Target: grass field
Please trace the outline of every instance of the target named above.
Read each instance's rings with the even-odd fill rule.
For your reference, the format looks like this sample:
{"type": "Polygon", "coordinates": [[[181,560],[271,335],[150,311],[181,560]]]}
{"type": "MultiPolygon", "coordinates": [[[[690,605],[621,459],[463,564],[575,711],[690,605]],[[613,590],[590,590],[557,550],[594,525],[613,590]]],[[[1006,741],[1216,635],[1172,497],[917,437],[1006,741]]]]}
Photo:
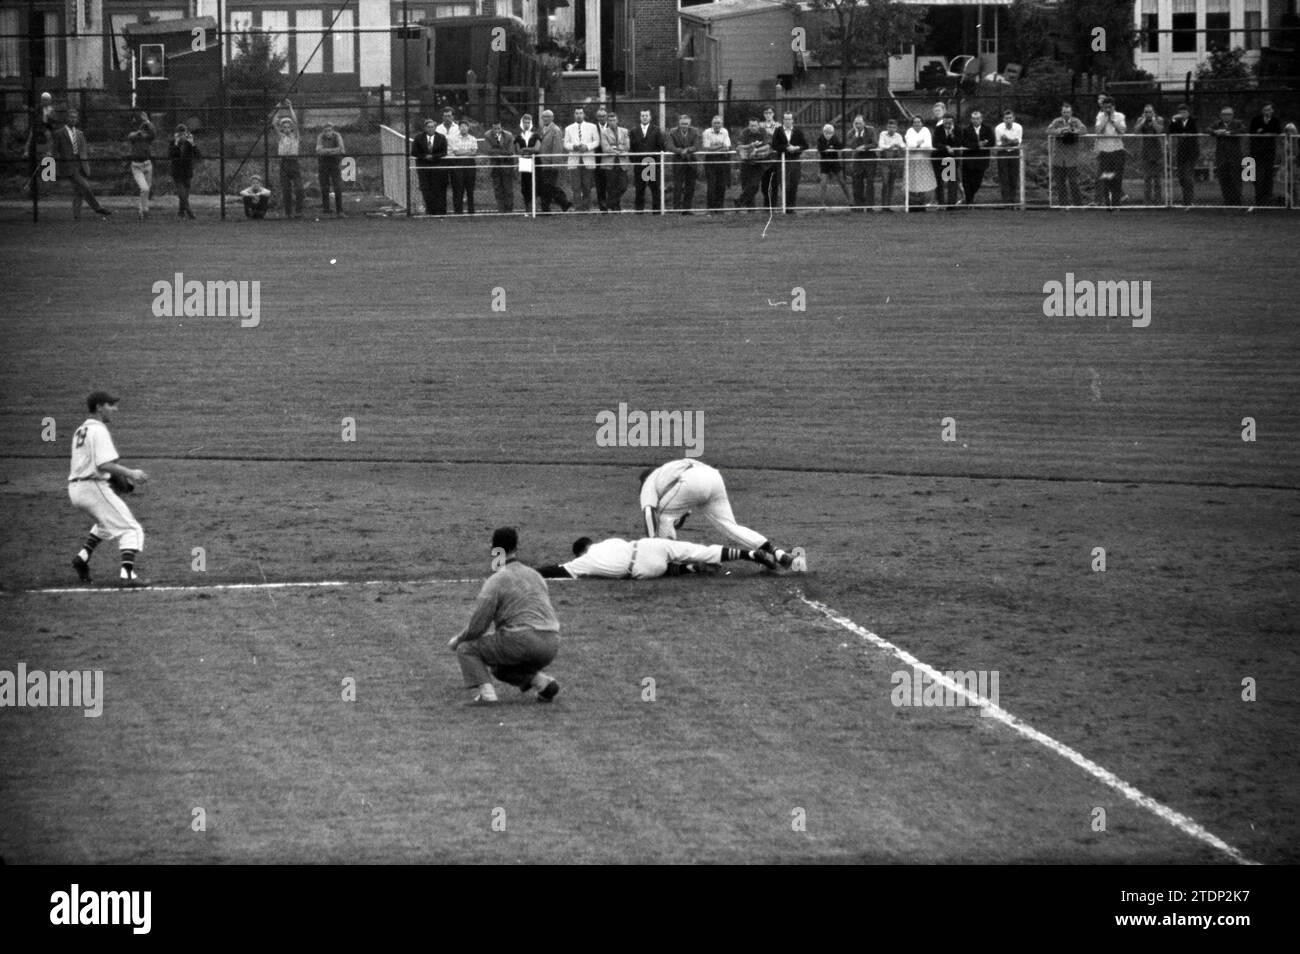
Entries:
{"type": "MultiPolygon", "coordinates": [[[[103,716],[52,708],[0,709],[0,854],[6,862],[730,861],[1295,863],[1300,860],[1297,578],[1300,573],[1300,333],[1292,293],[1300,217],[1276,215],[982,214],[776,218],[720,218],[275,222],[6,221],[0,228],[7,306],[0,346],[0,499],[9,532],[0,541],[0,668],[103,670],[103,716]],[[809,552],[810,573],[771,575],[739,563],[719,577],[553,584],[564,641],[553,671],[565,688],[551,707],[506,693],[497,709],[468,708],[447,639],[459,629],[487,566],[490,529],[517,524],[525,561],[555,562],[577,535],[637,535],[636,472],[681,451],[597,445],[597,413],[631,407],[703,412],[703,459],[723,470],[739,521],[809,552]],[[141,570],[159,590],[78,592],[68,563],[88,528],[65,494],[68,445],[94,387],[121,392],[113,433],[124,460],[154,477],[132,506],[148,534],[141,570]],[[1002,709],[1208,831],[1203,838],[1130,799],[1046,745],[968,707],[895,707],[891,675],[912,666],[817,608],[820,604],[938,670],[997,670],[1002,709]],[[1044,317],[1044,284],[1076,278],[1152,282],[1152,320],[1044,317]],[[185,279],[261,282],[258,326],[230,317],[155,317],[153,283],[185,279]],[[224,584],[316,581],[337,587],[221,589],[224,584]]],[[[91,567],[109,581],[117,554],[105,544],[91,567]]]]}

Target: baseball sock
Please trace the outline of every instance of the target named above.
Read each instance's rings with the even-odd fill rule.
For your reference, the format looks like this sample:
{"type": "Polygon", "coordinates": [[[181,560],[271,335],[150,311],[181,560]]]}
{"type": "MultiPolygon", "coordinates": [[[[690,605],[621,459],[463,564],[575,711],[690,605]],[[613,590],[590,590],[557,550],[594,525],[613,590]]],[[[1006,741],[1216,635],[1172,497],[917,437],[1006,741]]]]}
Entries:
{"type": "Polygon", "coordinates": [[[134,575],[135,550],[121,550],[121,574],[123,578],[128,578],[134,575]]]}
{"type": "Polygon", "coordinates": [[[738,547],[727,547],[725,546],[721,548],[721,561],[746,560],[756,562],[760,562],[755,555],[756,551],[743,549],[738,547]]]}
{"type": "Polygon", "coordinates": [[[793,556],[785,551],[773,547],[770,540],[766,540],[759,548],[773,554],[781,566],[787,568],[791,566],[793,562],[793,556]]]}
{"type": "Polygon", "coordinates": [[[89,534],[83,547],[77,554],[78,558],[84,562],[88,563],[94,551],[102,541],[99,537],[89,534]]]}

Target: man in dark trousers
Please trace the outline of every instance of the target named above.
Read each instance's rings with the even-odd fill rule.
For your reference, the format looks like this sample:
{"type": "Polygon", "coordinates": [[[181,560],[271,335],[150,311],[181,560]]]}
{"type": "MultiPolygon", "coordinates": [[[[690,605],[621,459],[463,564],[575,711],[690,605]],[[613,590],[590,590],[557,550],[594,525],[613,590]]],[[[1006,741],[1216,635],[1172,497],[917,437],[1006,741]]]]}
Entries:
{"type": "Polygon", "coordinates": [[[963,140],[964,152],[960,163],[962,186],[965,197],[965,205],[969,207],[975,204],[976,195],[981,187],[987,171],[990,152],[995,146],[993,126],[983,123],[982,113],[976,109],[970,113],[970,124],[963,129],[963,140]]]}
{"type": "Polygon", "coordinates": [[[941,208],[952,208],[957,205],[959,193],[959,181],[965,168],[961,160],[967,140],[966,131],[956,129],[954,114],[946,113],[932,135],[933,155],[936,159],[936,173],[938,177],[938,187],[939,203],[941,208]]]}
{"type": "Polygon", "coordinates": [[[194,163],[201,157],[192,135],[185,124],[179,124],[176,128],[173,140],[169,147],[170,170],[178,199],[178,217],[195,219],[189,203],[189,196],[194,170],[194,163]]]}
{"type": "Polygon", "coordinates": [[[74,219],[80,219],[83,200],[97,214],[107,216],[112,213],[100,205],[93,193],[88,180],[89,146],[84,132],[78,128],[79,114],[77,110],[68,110],[65,126],[53,133],[53,152],[58,178],[70,181],[73,187],[72,207],[74,219]]]}
{"type": "Polygon", "coordinates": [[[634,178],[634,203],[636,211],[640,212],[645,210],[645,192],[649,186],[652,211],[658,212],[661,206],[660,185],[662,152],[666,151],[666,142],[662,131],[652,123],[650,110],[641,110],[638,123],[629,132],[629,144],[631,164],[629,172],[634,178]],[[652,169],[653,175],[646,179],[652,169]]]}
{"type": "Polygon", "coordinates": [[[412,145],[411,154],[414,160],[426,214],[433,215],[446,215],[446,173],[438,174],[447,153],[447,140],[437,129],[436,123],[430,119],[425,122],[424,133],[415,137],[412,145]]]}
{"type": "Polygon", "coordinates": [[[876,151],[878,132],[873,126],[867,125],[862,114],[853,118],[853,125],[846,135],[844,156],[852,185],[853,205],[856,212],[875,205],[876,151]]]}
{"type": "Polygon", "coordinates": [[[519,562],[517,558],[518,534],[511,526],[493,531],[492,549],[502,555],[505,561],[484,583],[474,604],[469,622],[448,644],[457,656],[466,687],[473,693],[474,704],[490,704],[498,702],[492,676],[525,692],[536,688],[538,701],[549,702],[558,694],[559,684],[542,670],[558,655],[560,623],[549,600],[547,584],[538,571],[519,562]]]}
{"type": "Polygon", "coordinates": [[[1195,169],[1198,163],[1200,150],[1199,130],[1195,119],[1191,114],[1189,105],[1183,102],[1177,109],[1167,128],[1167,135],[1171,137],[1171,155],[1181,191],[1182,205],[1189,206],[1194,202],[1195,169]]]}
{"type": "Polygon", "coordinates": [[[783,123],[773,133],[772,148],[778,162],[784,156],[784,179],[783,184],[787,214],[793,214],[797,203],[798,188],[802,175],[802,154],[809,146],[801,130],[795,127],[793,113],[787,111],[783,116],[783,123]]]}
{"type": "Polygon", "coordinates": [[[1274,171],[1277,144],[1282,133],[1282,125],[1271,102],[1266,102],[1258,115],[1252,118],[1248,127],[1250,156],[1255,159],[1255,206],[1273,205],[1274,171]]]}
{"type": "Polygon", "coordinates": [[[1219,182],[1224,206],[1240,206],[1242,199],[1242,179],[1243,137],[1247,129],[1240,120],[1235,119],[1232,107],[1223,107],[1220,112],[1220,118],[1209,131],[1215,142],[1215,175],[1219,182]]]}
{"type": "Polygon", "coordinates": [[[672,168],[673,200],[674,209],[688,215],[692,207],[697,175],[697,155],[702,145],[700,132],[691,126],[691,117],[687,114],[681,114],[678,126],[668,134],[668,148],[673,156],[672,168]]]}

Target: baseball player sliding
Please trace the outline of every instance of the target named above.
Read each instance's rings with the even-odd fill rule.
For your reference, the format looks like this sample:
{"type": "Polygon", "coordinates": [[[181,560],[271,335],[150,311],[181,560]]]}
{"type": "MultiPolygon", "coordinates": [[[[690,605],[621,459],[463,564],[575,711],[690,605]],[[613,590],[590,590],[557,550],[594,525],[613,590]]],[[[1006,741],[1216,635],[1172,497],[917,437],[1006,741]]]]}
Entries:
{"type": "Polygon", "coordinates": [[[95,520],[84,545],[71,563],[83,583],[90,583],[89,562],[96,548],[106,539],[118,539],[121,559],[119,585],[128,588],[144,587],[149,584],[135,573],[135,560],[144,543],[143,529],[125,504],[109,484],[109,475],[117,475],[142,484],[149,476],[142,470],[127,468],[119,462],[119,456],[106,425],[117,410],[118,398],[100,390],[88,395],[87,404],[90,416],[73,435],[68,491],[72,503],[95,520]]]}
{"type": "Polygon", "coordinates": [[[575,541],[572,548],[575,558],[567,563],[538,567],[538,572],[545,578],[572,578],[647,579],[670,575],[671,571],[700,566],[717,566],[729,560],[748,560],[776,570],[778,564],[775,554],[763,550],[749,550],[718,545],[704,545],[669,539],[644,538],[633,541],[613,537],[596,543],[584,536],[575,541]]]}
{"type": "Polygon", "coordinates": [[[648,537],[676,540],[676,532],[692,512],[699,512],[728,539],[747,549],[768,552],[780,566],[798,572],[807,572],[806,558],[800,550],[797,555],[773,547],[770,540],[755,531],[736,522],[722,476],[716,469],[695,459],[683,458],[642,472],[640,504],[648,537]]]}

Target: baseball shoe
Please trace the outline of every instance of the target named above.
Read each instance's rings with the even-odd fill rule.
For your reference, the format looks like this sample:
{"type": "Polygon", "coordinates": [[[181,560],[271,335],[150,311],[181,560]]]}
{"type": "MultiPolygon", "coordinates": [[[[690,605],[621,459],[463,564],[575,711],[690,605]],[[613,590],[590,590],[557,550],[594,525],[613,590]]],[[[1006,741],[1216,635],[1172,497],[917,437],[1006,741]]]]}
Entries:
{"type": "Polygon", "coordinates": [[[72,567],[77,573],[80,581],[87,584],[91,583],[92,581],[89,571],[89,564],[85,561],[81,560],[79,556],[75,556],[71,563],[72,567]]]}
{"type": "Polygon", "coordinates": [[[771,551],[762,549],[753,550],[756,561],[770,571],[777,571],[780,565],[776,557],[771,551]]]}
{"type": "Polygon", "coordinates": [[[150,585],[148,581],[143,579],[135,575],[125,578],[119,578],[118,584],[120,588],[127,589],[145,588],[150,585]]]}
{"type": "Polygon", "coordinates": [[[807,573],[807,563],[806,554],[801,548],[800,552],[792,557],[790,568],[792,572],[799,573],[807,573]]]}
{"type": "Polygon", "coordinates": [[[491,706],[499,704],[499,699],[495,698],[486,698],[481,694],[477,694],[468,702],[464,704],[470,707],[491,706]]]}
{"type": "Polygon", "coordinates": [[[560,687],[558,681],[552,678],[550,682],[542,689],[538,691],[538,701],[547,703],[551,702],[560,691],[560,687]]]}

